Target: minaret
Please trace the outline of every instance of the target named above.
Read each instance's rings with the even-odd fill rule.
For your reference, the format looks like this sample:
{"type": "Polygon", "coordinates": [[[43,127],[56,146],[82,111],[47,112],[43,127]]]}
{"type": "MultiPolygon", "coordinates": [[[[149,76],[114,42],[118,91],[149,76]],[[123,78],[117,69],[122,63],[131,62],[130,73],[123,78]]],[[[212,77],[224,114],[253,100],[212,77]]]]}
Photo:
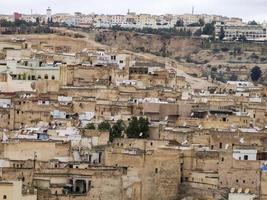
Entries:
{"type": "Polygon", "coordinates": [[[52,16],[52,11],[50,7],[48,7],[46,11],[47,22],[49,20],[51,20],[52,16]]]}

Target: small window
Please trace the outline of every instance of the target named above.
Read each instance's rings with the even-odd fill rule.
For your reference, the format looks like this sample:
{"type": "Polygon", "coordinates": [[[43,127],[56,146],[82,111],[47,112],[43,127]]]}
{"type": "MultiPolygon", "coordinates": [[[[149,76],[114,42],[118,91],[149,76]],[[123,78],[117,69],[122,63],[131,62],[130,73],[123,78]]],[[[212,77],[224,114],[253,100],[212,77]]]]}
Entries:
{"type": "Polygon", "coordinates": [[[244,160],[248,160],[248,155],[244,155],[244,160]]]}
{"type": "Polygon", "coordinates": [[[155,168],[155,172],[157,175],[158,171],[158,168],[155,168]]]}
{"type": "Polygon", "coordinates": [[[222,156],[221,161],[224,162],[224,157],[223,158],[222,156]]]}
{"type": "Polygon", "coordinates": [[[223,121],[226,122],[226,118],[223,118],[223,121]]]}
{"type": "Polygon", "coordinates": [[[153,146],[153,142],[151,142],[150,145],[153,146]]]}
{"type": "Polygon", "coordinates": [[[53,80],[55,80],[55,76],[53,74],[51,78],[53,80]]]}
{"type": "Polygon", "coordinates": [[[7,195],[3,195],[3,199],[7,199],[7,195]]]}
{"type": "Polygon", "coordinates": [[[245,180],[243,180],[243,183],[245,183],[245,180]]]}
{"type": "Polygon", "coordinates": [[[238,181],[240,180],[236,179],[236,183],[240,182],[238,181]]]}
{"type": "Polygon", "coordinates": [[[219,148],[222,149],[222,143],[219,143],[219,148]]]}
{"type": "Polygon", "coordinates": [[[44,77],[44,79],[48,79],[48,75],[46,74],[44,77]]]}

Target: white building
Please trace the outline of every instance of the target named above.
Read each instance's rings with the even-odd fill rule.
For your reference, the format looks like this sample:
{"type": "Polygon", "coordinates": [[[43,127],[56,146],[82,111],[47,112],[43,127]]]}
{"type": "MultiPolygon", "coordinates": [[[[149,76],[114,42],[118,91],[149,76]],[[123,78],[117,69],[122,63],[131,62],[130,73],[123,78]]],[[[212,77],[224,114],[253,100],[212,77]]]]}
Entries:
{"type": "Polygon", "coordinates": [[[233,151],[233,158],[236,160],[246,160],[253,161],[257,160],[257,150],[249,149],[251,150],[241,149],[243,150],[239,149],[237,149],[233,151]]]}
{"type": "Polygon", "coordinates": [[[237,25],[229,25],[220,23],[216,23],[215,30],[216,37],[217,37],[218,39],[222,29],[223,29],[225,37],[224,36],[224,40],[228,40],[237,39],[243,36],[245,36],[247,40],[254,41],[266,41],[267,39],[267,35],[266,28],[264,28],[260,25],[241,25],[243,24],[237,25]]]}

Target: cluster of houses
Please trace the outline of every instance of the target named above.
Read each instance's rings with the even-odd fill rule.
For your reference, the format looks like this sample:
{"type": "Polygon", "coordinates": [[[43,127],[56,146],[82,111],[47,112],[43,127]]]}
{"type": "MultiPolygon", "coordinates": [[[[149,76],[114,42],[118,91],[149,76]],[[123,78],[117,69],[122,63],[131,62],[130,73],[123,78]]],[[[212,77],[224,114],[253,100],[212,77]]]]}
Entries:
{"type": "Polygon", "coordinates": [[[54,41],[52,45],[43,41],[26,39],[0,42],[0,50],[4,57],[0,62],[0,193],[0,199],[49,200],[83,200],[87,199],[98,200],[126,200],[163,199],[170,200],[187,198],[196,199],[221,199],[238,200],[267,199],[267,160],[266,101],[267,91],[265,86],[257,85],[247,81],[230,81],[225,84],[211,84],[197,89],[169,63],[164,63],[139,56],[135,54],[103,49],[93,49],[73,50],[68,44],[58,45],[54,41]],[[129,138],[124,132],[121,137],[110,140],[111,131],[96,129],[103,121],[113,125],[120,119],[127,125],[133,117],[146,117],[149,121],[149,137],[129,138]],[[93,124],[95,128],[88,128],[88,124],[93,124]]]}
{"type": "Polygon", "coordinates": [[[251,23],[244,23],[241,18],[231,18],[219,15],[197,14],[192,13],[192,14],[175,15],[171,14],[162,15],[140,14],[128,11],[127,15],[117,15],[91,14],[84,14],[80,12],[76,12],[72,15],[68,13],[60,13],[52,14],[52,9],[48,8],[46,11],[46,15],[34,14],[22,14],[15,12],[14,15],[0,15],[0,19],[3,19],[9,21],[23,20],[27,22],[35,23],[37,21],[44,24],[50,22],[68,25],[69,26],[88,28],[109,28],[118,27],[128,29],[142,29],[146,28],[157,29],[168,29],[177,27],[178,29],[185,28],[190,28],[195,31],[198,29],[203,29],[203,26],[208,23],[215,23],[215,36],[219,39],[222,29],[224,33],[224,40],[236,40],[244,36],[246,40],[255,41],[267,41],[266,23],[259,24],[255,22],[251,23]]]}

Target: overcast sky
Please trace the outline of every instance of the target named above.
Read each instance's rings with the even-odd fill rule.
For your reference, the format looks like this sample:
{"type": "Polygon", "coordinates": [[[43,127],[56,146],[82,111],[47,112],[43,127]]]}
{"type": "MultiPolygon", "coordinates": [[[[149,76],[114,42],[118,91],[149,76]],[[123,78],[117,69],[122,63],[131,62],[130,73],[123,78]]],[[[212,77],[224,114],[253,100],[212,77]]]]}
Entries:
{"type": "Polygon", "coordinates": [[[192,7],[193,5],[195,8],[195,13],[200,14],[204,13],[225,15],[231,17],[241,17],[246,21],[254,19],[257,21],[262,21],[267,20],[267,0],[0,0],[0,13],[5,14],[10,14],[15,11],[25,13],[30,13],[32,8],[33,13],[45,13],[45,11],[48,6],[52,8],[53,13],[63,12],[74,13],[76,10],[84,13],[111,14],[123,14],[127,13],[127,8],[138,13],[163,14],[169,13],[172,14],[178,14],[191,13],[192,7]]]}

